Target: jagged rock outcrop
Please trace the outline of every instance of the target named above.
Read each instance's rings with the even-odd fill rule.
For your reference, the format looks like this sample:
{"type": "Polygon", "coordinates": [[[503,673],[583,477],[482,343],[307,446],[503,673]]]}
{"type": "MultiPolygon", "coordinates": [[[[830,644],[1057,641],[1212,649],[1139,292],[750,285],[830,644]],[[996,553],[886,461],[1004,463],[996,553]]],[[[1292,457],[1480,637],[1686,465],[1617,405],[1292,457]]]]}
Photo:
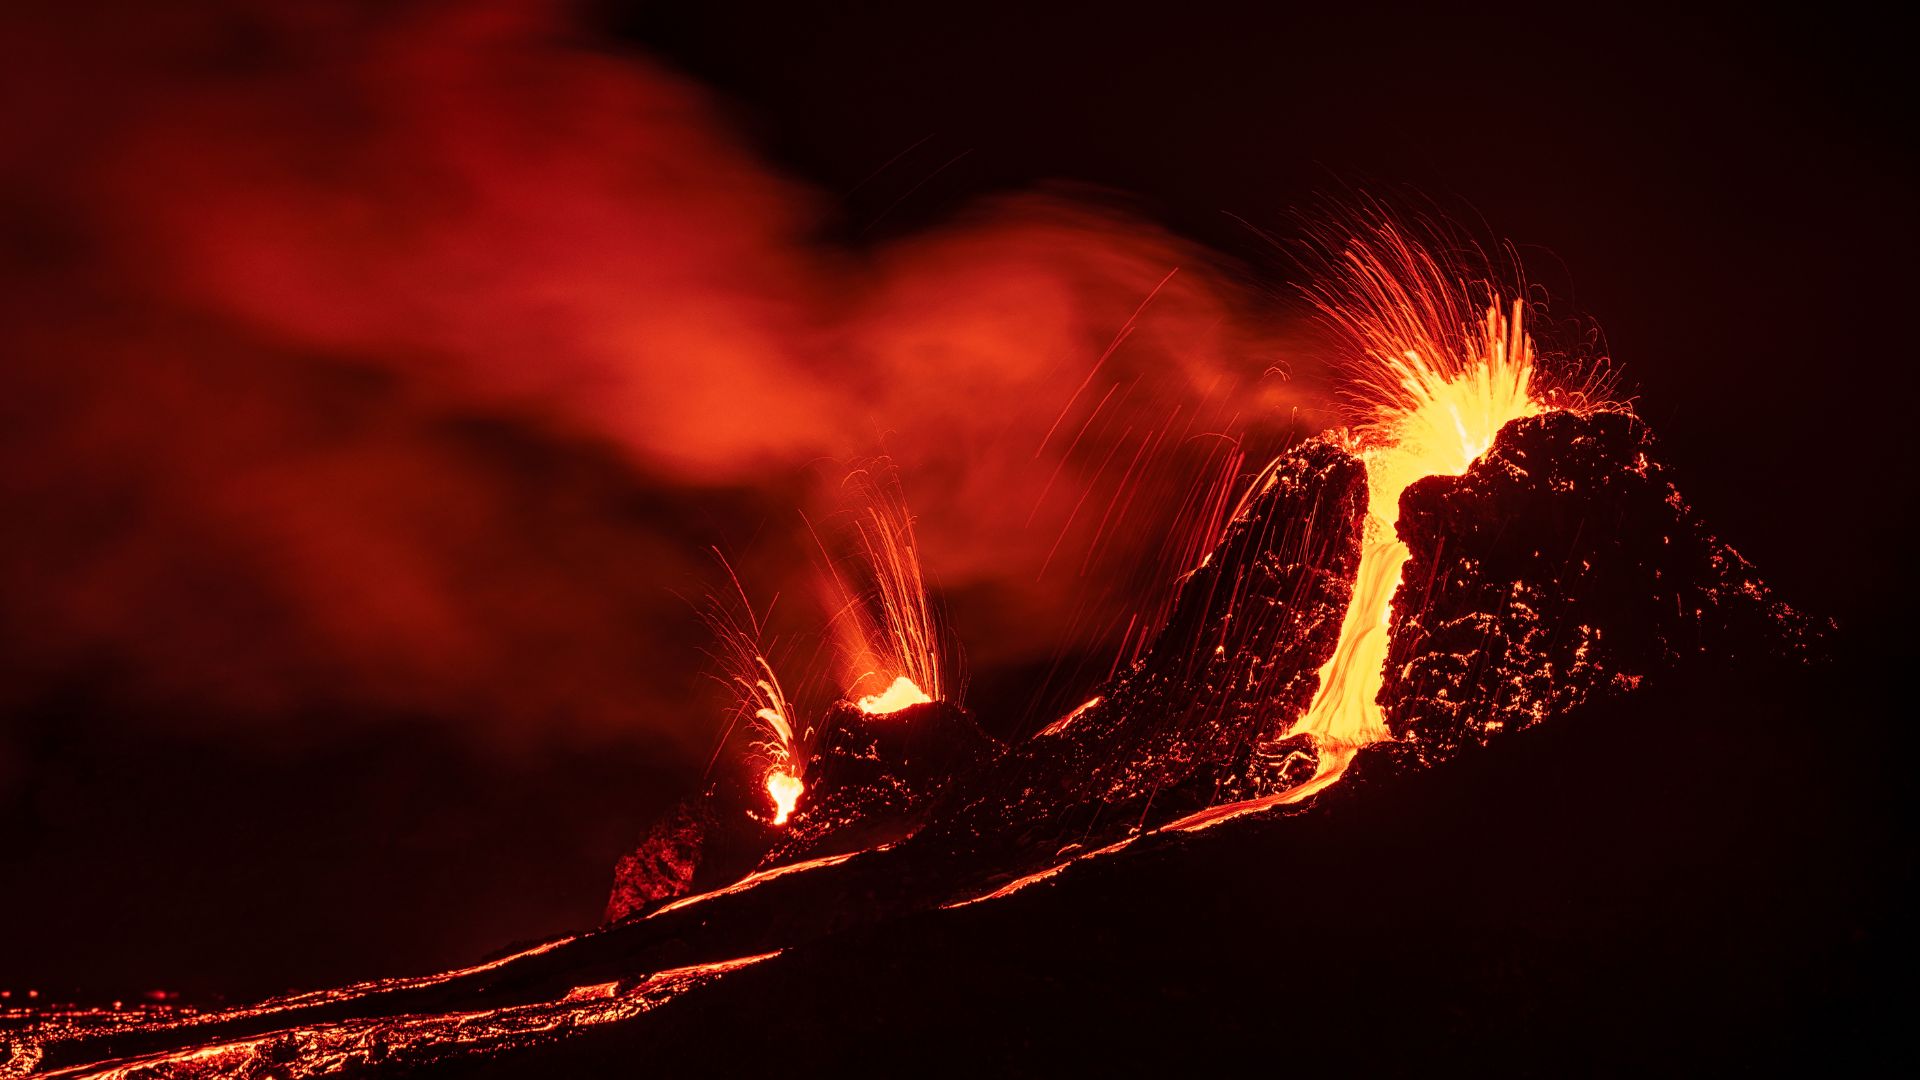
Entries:
{"type": "Polygon", "coordinates": [[[768,852],[766,862],[771,864],[859,849],[896,840],[917,831],[935,800],[956,777],[971,777],[998,752],[998,744],[981,730],[967,710],[946,702],[929,702],[882,715],[871,715],[843,701],[832,708],[825,723],[822,748],[806,763],[807,787],[787,827],[768,852]]]}
{"type": "Polygon", "coordinates": [[[1705,652],[1726,660],[1807,659],[1823,630],[1774,597],[1750,563],[1712,535],[1676,489],[1647,425],[1631,414],[1553,412],[1507,424],[1488,453],[1461,476],[1431,476],[1408,487],[1401,502],[1398,530],[1412,552],[1394,606],[1382,704],[1404,752],[1423,765],[1504,731],[1519,730],[1596,698],[1631,690],[1646,676],[1705,652]]]}
{"type": "Polygon", "coordinates": [[[619,921],[682,895],[724,885],[752,871],[781,833],[771,824],[772,808],[764,789],[759,762],[741,762],[720,771],[701,792],[680,801],[647,831],[635,848],[617,862],[605,917],[607,922],[619,921]]]}
{"type": "Polygon", "coordinates": [[[690,892],[700,862],[707,834],[706,824],[697,804],[683,802],[651,828],[634,851],[622,857],[616,865],[614,883],[605,914],[605,921],[614,922],[645,909],[652,904],[690,892]]]}
{"type": "Polygon", "coordinates": [[[1331,442],[1315,439],[1281,456],[1203,566],[1187,576],[1166,626],[1145,656],[1099,692],[1099,701],[1057,729],[1017,745],[966,791],[968,796],[933,828],[956,849],[999,843],[1050,850],[1068,843],[1090,844],[1110,834],[1298,781],[1301,759],[1275,741],[1312,700],[1319,668],[1333,651],[1357,570],[1366,497],[1361,461],[1331,442]]]}

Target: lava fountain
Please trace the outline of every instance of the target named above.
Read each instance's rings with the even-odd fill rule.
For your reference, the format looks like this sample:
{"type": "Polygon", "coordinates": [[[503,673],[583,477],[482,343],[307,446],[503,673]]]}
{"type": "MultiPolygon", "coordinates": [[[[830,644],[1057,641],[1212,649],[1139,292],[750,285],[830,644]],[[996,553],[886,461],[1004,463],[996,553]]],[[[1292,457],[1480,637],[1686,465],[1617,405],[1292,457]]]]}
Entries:
{"type": "Polygon", "coordinates": [[[785,826],[804,790],[804,783],[799,777],[788,772],[782,767],[773,767],[766,777],[765,786],[775,805],[774,826],[785,826]]]}
{"type": "Polygon", "coordinates": [[[839,598],[833,619],[852,670],[849,698],[862,713],[886,716],[914,705],[952,698],[943,673],[941,628],[927,590],[912,516],[890,463],[883,459],[853,471],[846,480],[863,506],[853,521],[858,540],[856,561],[862,566],[868,587],[858,595],[848,588],[828,558],[829,593],[839,598]],[[880,689],[861,695],[860,688],[873,686],[880,689]]]}
{"type": "Polygon", "coordinates": [[[794,710],[773,667],[765,657],[763,617],[756,613],[731,565],[721,556],[720,561],[732,584],[739,611],[713,597],[703,618],[716,638],[717,649],[712,655],[721,673],[715,677],[736,695],[736,714],[715,752],[717,759],[735,725],[745,716],[754,730],[753,752],[766,762],[764,786],[774,810],[772,825],[784,827],[805,790],[804,775],[810,733],[797,732],[793,725],[794,710]]]}
{"type": "Polygon", "coordinates": [[[1393,225],[1382,224],[1371,235],[1350,238],[1341,255],[1341,285],[1313,296],[1316,306],[1349,343],[1353,398],[1361,413],[1354,437],[1367,474],[1367,505],[1359,568],[1334,652],[1319,671],[1319,686],[1308,708],[1286,735],[1310,735],[1320,755],[1317,770],[1307,782],[1287,792],[1286,802],[1302,799],[1338,780],[1361,747],[1391,738],[1380,704],[1393,600],[1410,552],[1396,532],[1402,493],[1415,481],[1432,475],[1462,475],[1490,446],[1503,425],[1546,408],[1533,396],[1534,350],[1519,299],[1504,308],[1496,292],[1477,320],[1468,315],[1461,281],[1426,249],[1407,240],[1393,225]]]}

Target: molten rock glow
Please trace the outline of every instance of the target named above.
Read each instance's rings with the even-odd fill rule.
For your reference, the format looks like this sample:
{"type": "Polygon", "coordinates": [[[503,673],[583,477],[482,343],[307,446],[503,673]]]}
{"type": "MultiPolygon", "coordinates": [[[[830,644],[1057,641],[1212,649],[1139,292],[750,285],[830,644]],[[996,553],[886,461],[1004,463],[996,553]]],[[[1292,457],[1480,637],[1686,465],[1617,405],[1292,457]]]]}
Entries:
{"type": "Polygon", "coordinates": [[[1320,684],[1313,702],[1287,734],[1311,736],[1321,755],[1315,776],[1289,794],[1289,801],[1312,794],[1337,780],[1360,748],[1390,737],[1380,703],[1392,602],[1410,552],[1396,533],[1401,495],[1415,481],[1431,475],[1462,475],[1489,447],[1505,423],[1543,411],[1531,394],[1534,354],[1518,300],[1504,313],[1496,297],[1476,322],[1462,317],[1459,287],[1433,258],[1387,227],[1370,242],[1351,245],[1344,255],[1352,296],[1322,301],[1322,309],[1360,347],[1356,373],[1367,414],[1358,436],[1368,478],[1367,513],[1360,566],[1336,650],[1319,673],[1320,684]]]}
{"type": "Polygon", "coordinates": [[[931,702],[932,698],[907,676],[898,676],[881,694],[862,696],[856,704],[863,712],[875,715],[891,714],[913,705],[931,702]]]}
{"type": "Polygon", "coordinates": [[[800,778],[780,769],[774,769],[768,773],[765,784],[767,792],[774,802],[776,813],[772,823],[777,826],[785,826],[804,790],[804,783],[800,778]]]}

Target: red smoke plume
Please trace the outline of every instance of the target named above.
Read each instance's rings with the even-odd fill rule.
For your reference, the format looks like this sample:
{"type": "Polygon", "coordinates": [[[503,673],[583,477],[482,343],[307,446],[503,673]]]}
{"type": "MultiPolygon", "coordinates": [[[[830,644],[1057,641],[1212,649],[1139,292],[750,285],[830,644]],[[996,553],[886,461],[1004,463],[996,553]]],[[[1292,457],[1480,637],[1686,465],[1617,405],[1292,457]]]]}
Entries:
{"type": "Polygon", "coordinates": [[[1170,517],[1223,460],[1221,433],[1284,434],[1296,403],[1272,328],[1206,256],[1152,226],[1102,208],[1028,194],[969,208],[942,230],[867,250],[826,242],[831,203],[755,159],[697,88],[536,5],[234,5],[190,12],[163,5],[34,15],[5,45],[5,263],[0,481],[10,521],[0,539],[7,689],[16,705],[85,677],[135,701],[159,696],[215,716],[268,716],[299,704],[440,717],[514,741],[551,731],[598,738],[640,732],[705,749],[713,730],[687,696],[692,611],[669,593],[703,575],[708,543],[731,544],[751,588],[799,604],[808,553],[797,509],[830,518],[844,459],[885,450],[898,462],[933,577],[977,666],[1039,658],[1059,644],[1113,639],[1160,585],[1170,517]]]}

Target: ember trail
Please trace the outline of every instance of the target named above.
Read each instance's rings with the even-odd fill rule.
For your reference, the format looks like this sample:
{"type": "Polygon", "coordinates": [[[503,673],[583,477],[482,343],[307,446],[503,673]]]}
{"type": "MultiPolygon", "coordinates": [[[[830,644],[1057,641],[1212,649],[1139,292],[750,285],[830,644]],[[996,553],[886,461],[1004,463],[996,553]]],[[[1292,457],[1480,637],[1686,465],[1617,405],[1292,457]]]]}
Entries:
{"type": "Polygon", "coordinates": [[[1307,711],[1288,734],[1310,736],[1321,753],[1318,771],[1290,797],[1300,799],[1339,779],[1358,749],[1391,737],[1380,704],[1393,600],[1411,551],[1397,534],[1401,496],[1412,482],[1431,475],[1461,475],[1491,447],[1496,434],[1509,422],[1542,411],[1532,396],[1534,348],[1524,324],[1525,309],[1517,299],[1505,311],[1495,295],[1477,325],[1464,318],[1462,290],[1428,252],[1411,244],[1389,224],[1370,237],[1355,239],[1343,255],[1350,298],[1324,294],[1318,306],[1346,335],[1357,355],[1350,365],[1360,407],[1368,411],[1360,423],[1357,451],[1366,465],[1367,501],[1359,571],[1334,654],[1319,671],[1320,687],[1307,711]]]}

